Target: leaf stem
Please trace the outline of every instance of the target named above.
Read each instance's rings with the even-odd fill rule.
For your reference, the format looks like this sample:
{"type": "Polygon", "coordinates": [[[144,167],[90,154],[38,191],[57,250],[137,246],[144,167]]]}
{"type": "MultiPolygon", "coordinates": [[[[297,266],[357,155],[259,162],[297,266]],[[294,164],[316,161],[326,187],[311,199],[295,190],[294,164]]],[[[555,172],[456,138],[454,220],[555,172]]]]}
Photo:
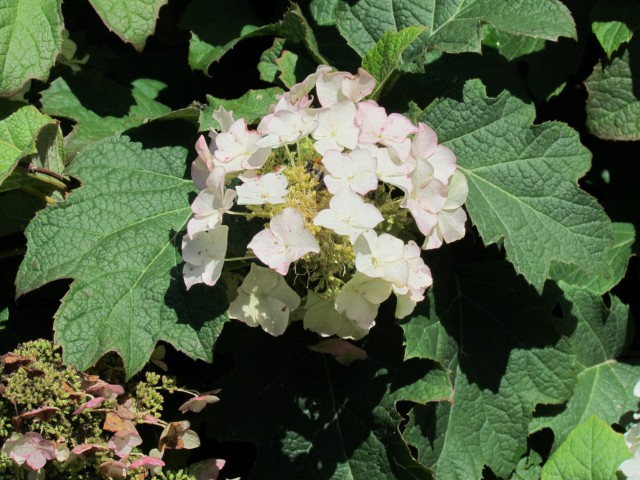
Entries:
{"type": "Polygon", "coordinates": [[[241,261],[248,260],[257,259],[257,257],[252,255],[248,255],[250,256],[239,257],[235,257],[225,258],[224,261],[226,262],[237,261],[241,261]]]}

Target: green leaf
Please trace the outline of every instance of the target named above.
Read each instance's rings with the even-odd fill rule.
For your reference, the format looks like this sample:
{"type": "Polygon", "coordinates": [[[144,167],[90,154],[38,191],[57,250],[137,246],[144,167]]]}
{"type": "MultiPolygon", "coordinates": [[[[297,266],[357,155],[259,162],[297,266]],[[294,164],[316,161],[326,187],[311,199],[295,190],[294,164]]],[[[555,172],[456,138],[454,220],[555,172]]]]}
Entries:
{"type": "Polygon", "coordinates": [[[20,160],[25,157],[37,153],[36,142],[40,133],[47,125],[56,124],[54,120],[47,116],[42,114],[33,106],[27,106],[18,110],[11,115],[0,122],[0,185],[5,181],[20,160]]]}
{"type": "Polygon", "coordinates": [[[169,0],[89,0],[92,5],[109,29],[125,42],[132,44],[137,51],[143,51],[147,38],[154,33],[156,21],[161,7],[166,4],[169,0]]]}
{"type": "Polygon", "coordinates": [[[587,107],[587,126],[592,134],[607,140],[640,140],[640,95],[638,91],[640,82],[640,73],[635,61],[640,53],[640,36],[631,42],[627,51],[619,58],[614,59],[609,66],[597,65],[591,75],[585,82],[588,92],[587,107]]]}
{"type": "Polygon", "coordinates": [[[499,30],[489,25],[485,25],[483,29],[484,36],[483,41],[483,45],[489,46],[499,51],[501,55],[505,57],[509,61],[543,50],[546,42],[544,39],[531,37],[520,36],[507,33],[499,30]]]}
{"type": "Polygon", "coordinates": [[[336,24],[336,8],[340,0],[312,0],[309,7],[313,18],[319,26],[331,26],[336,24]]]}
{"type": "Polygon", "coordinates": [[[61,0],[0,0],[0,96],[8,97],[18,92],[29,79],[47,80],[50,68],[54,65],[57,56],[61,50],[63,23],[61,8],[61,0]]]}
{"type": "Polygon", "coordinates": [[[527,456],[520,459],[513,474],[510,478],[510,480],[539,480],[540,478],[542,468],[541,464],[542,460],[541,456],[535,451],[531,451],[530,455],[527,456]]]}
{"type": "Polygon", "coordinates": [[[41,99],[43,111],[51,115],[66,118],[77,122],[73,130],[66,139],[67,153],[71,158],[88,145],[119,132],[142,124],[151,119],[155,119],[170,113],[170,108],[158,102],[154,99],[160,89],[157,81],[139,79],[132,83],[132,88],[123,86],[97,73],[88,73],[83,71],[66,79],[57,77],[43,93],[41,99]],[[94,92],[101,92],[97,96],[94,92]]]}
{"type": "Polygon", "coordinates": [[[522,0],[506,2],[502,0],[427,0],[422,2],[406,3],[400,9],[390,0],[362,0],[356,3],[341,0],[337,8],[337,26],[351,47],[363,56],[374,47],[387,31],[397,32],[407,27],[418,25],[425,26],[427,30],[414,45],[408,58],[420,56],[426,49],[435,49],[447,52],[456,53],[481,50],[481,24],[488,23],[503,31],[514,34],[554,40],[561,36],[576,38],[575,26],[568,9],[557,0],[522,0]]]}
{"type": "Polygon", "coordinates": [[[22,231],[24,230],[37,211],[47,206],[45,199],[34,195],[21,190],[18,189],[0,193],[0,237],[22,231]]]}
{"type": "Polygon", "coordinates": [[[621,416],[626,412],[637,409],[637,398],[633,394],[634,387],[640,377],[640,367],[621,363],[615,360],[623,351],[629,334],[629,310],[617,297],[611,296],[611,306],[607,308],[599,296],[582,289],[560,282],[566,300],[562,304],[564,317],[559,326],[561,333],[569,339],[577,359],[577,384],[573,395],[564,407],[557,412],[551,411],[541,414],[532,421],[531,432],[546,428],[552,428],[555,438],[554,446],[561,443],[572,428],[595,414],[609,424],[619,421],[621,416]]]}
{"type": "MultiPolygon", "coordinates": [[[[55,317],[55,340],[64,346],[65,360],[84,370],[109,351],[116,351],[123,359],[129,376],[142,368],[159,340],[165,340],[194,358],[210,360],[212,347],[226,317],[226,296],[217,289],[192,289],[187,293],[182,283],[180,271],[181,258],[176,241],[190,215],[189,194],[193,190],[192,181],[183,179],[189,150],[181,147],[146,148],[124,136],[116,136],[96,143],[84,150],[69,167],[69,174],[78,178],[82,184],[66,201],[40,212],[27,228],[28,249],[16,281],[18,295],[60,278],[74,278],[73,282],[55,317]]],[[[175,142],[175,126],[162,123],[163,129],[152,125],[153,139],[175,142]]]]}
{"type": "Polygon", "coordinates": [[[281,37],[296,43],[303,43],[317,62],[326,63],[318,50],[317,42],[311,29],[297,4],[293,4],[280,21],[272,24],[265,24],[256,16],[250,3],[246,0],[240,0],[233,2],[212,2],[208,0],[194,0],[186,9],[181,21],[182,26],[192,32],[189,48],[189,63],[192,69],[201,70],[206,73],[211,64],[218,61],[241,40],[258,36],[273,35],[281,37]]]}
{"type": "Polygon", "coordinates": [[[299,322],[292,324],[283,336],[273,338],[259,329],[251,329],[237,322],[229,322],[216,344],[216,353],[233,354],[235,369],[219,384],[226,394],[225,399],[206,411],[208,432],[220,441],[237,440],[254,442],[257,447],[257,458],[248,478],[270,479],[335,478],[377,480],[395,479],[410,480],[431,478],[427,471],[412,458],[398,431],[401,418],[395,407],[396,401],[405,400],[421,402],[449,400],[452,392],[446,371],[432,362],[418,359],[403,362],[401,346],[401,331],[395,324],[381,319],[361,346],[367,351],[368,359],[356,361],[348,367],[340,365],[329,355],[311,351],[308,347],[318,342],[318,336],[302,331],[299,322]]]}
{"type": "Polygon", "coordinates": [[[587,274],[582,270],[576,266],[556,263],[552,264],[550,272],[550,278],[557,280],[561,280],[566,283],[576,286],[584,288],[594,293],[602,295],[610,290],[621,281],[625,275],[635,239],[635,230],[632,224],[624,223],[613,223],[614,244],[607,249],[605,256],[609,267],[606,275],[596,274],[587,274]]]}
{"type": "Polygon", "coordinates": [[[298,55],[284,49],[285,40],[280,38],[276,38],[273,45],[261,55],[258,67],[260,74],[260,79],[268,82],[275,83],[276,77],[289,89],[296,83],[295,71],[298,59],[298,55]]]}
{"type": "Polygon", "coordinates": [[[440,140],[456,154],[460,170],[465,174],[469,185],[469,193],[466,205],[473,222],[477,227],[486,244],[497,243],[503,239],[507,256],[521,274],[540,291],[549,275],[550,264],[555,261],[577,265],[586,272],[607,273],[605,253],[613,241],[610,222],[597,201],[578,188],[577,181],[590,168],[590,152],[580,143],[578,134],[566,125],[552,122],[534,126],[535,108],[505,93],[495,98],[488,98],[480,81],[469,81],[465,87],[462,100],[447,98],[437,100],[425,109],[420,120],[428,124],[438,133],[440,140]]]}
{"type": "Polygon", "coordinates": [[[376,43],[375,47],[366,54],[362,60],[362,67],[368,72],[374,76],[376,80],[376,87],[372,95],[375,97],[398,66],[401,60],[403,52],[410,46],[425,29],[425,27],[419,26],[405,28],[396,33],[392,31],[387,31],[380,40],[376,43]]]}
{"type": "Polygon", "coordinates": [[[276,103],[276,96],[282,94],[283,90],[278,87],[256,90],[250,90],[238,99],[226,100],[207,95],[208,105],[201,113],[199,121],[200,127],[200,131],[206,131],[212,128],[219,129],[220,125],[212,116],[213,112],[222,106],[228,111],[232,111],[235,119],[245,118],[248,124],[253,123],[268,113],[268,110],[271,105],[276,103]]]}
{"type": "Polygon", "coordinates": [[[598,40],[609,58],[623,44],[627,42],[632,38],[634,30],[637,30],[640,26],[640,6],[635,0],[599,0],[591,12],[592,29],[598,40]]]}
{"type": "Polygon", "coordinates": [[[616,432],[606,423],[597,417],[592,416],[573,429],[562,444],[552,455],[542,469],[541,480],[562,480],[570,478],[589,480],[616,480],[616,471],[622,462],[632,456],[626,445],[622,434],[616,432]]]}
{"type": "Polygon", "coordinates": [[[537,404],[559,404],[569,398],[575,383],[574,359],[567,342],[554,328],[553,310],[555,297],[550,294],[541,298],[505,261],[489,261],[454,267],[454,272],[449,271],[453,262],[448,258],[440,258],[440,263],[430,262],[434,279],[433,290],[412,317],[401,323],[405,333],[406,356],[434,359],[450,369],[454,391],[453,402],[414,407],[403,437],[408,443],[416,447],[420,463],[435,470],[437,479],[480,479],[486,464],[499,478],[508,478],[527,446],[528,426],[537,404]]]}
{"type": "MultiPolygon", "coordinates": [[[[577,27],[577,39],[561,38],[556,42],[546,41],[542,43],[533,42],[530,38],[503,32],[499,33],[499,46],[493,46],[508,59],[517,58],[528,65],[526,76],[532,96],[539,101],[546,101],[562,92],[571,76],[577,73],[583,59],[591,32],[589,18],[589,14],[595,0],[564,0],[563,2],[570,10],[577,27]],[[528,52],[522,56],[518,54],[528,52]]],[[[493,40],[490,35],[487,43],[490,44],[493,40]]]]}

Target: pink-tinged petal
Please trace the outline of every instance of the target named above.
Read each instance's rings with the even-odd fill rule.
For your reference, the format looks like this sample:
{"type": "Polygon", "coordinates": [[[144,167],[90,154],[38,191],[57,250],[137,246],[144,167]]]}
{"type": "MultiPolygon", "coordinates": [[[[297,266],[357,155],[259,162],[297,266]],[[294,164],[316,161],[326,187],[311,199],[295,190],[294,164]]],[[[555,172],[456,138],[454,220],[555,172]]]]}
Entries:
{"type": "Polygon", "coordinates": [[[101,445],[93,443],[84,443],[77,446],[71,450],[71,454],[76,455],[81,455],[87,453],[106,448],[101,445]]]}
{"type": "Polygon", "coordinates": [[[197,413],[201,412],[206,406],[206,405],[216,403],[220,400],[217,396],[213,395],[201,395],[192,398],[188,400],[179,407],[179,411],[184,414],[188,411],[191,411],[197,413]]]}
{"type": "Polygon", "coordinates": [[[374,77],[363,69],[359,67],[358,73],[354,78],[346,77],[342,83],[342,92],[344,96],[353,102],[358,102],[373,92],[375,88],[376,82],[374,77]]]}
{"type": "Polygon", "coordinates": [[[76,410],[73,413],[73,415],[77,415],[83,412],[84,410],[98,407],[99,406],[104,402],[105,398],[103,397],[95,397],[82,405],[76,410]]]}
{"type": "Polygon", "coordinates": [[[308,253],[318,253],[320,249],[316,239],[310,231],[304,228],[304,220],[301,213],[295,209],[289,207],[271,219],[270,227],[258,233],[246,247],[251,248],[261,261],[280,274],[285,275],[289,268],[290,264],[308,253]]]}
{"type": "Polygon", "coordinates": [[[189,472],[190,474],[195,476],[196,480],[217,480],[219,474],[219,470],[223,468],[225,464],[225,460],[219,459],[211,459],[203,461],[194,464],[190,467],[189,472]]]}
{"type": "Polygon", "coordinates": [[[434,172],[434,177],[445,184],[449,183],[450,179],[456,170],[457,168],[456,157],[450,149],[442,145],[438,145],[435,149],[432,155],[425,159],[433,166],[434,172]]]}
{"type": "Polygon", "coordinates": [[[108,442],[107,446],[116,453],[119,457],[124,458],[130,454],[133,448],[141,444],[142,443],[142,439],[136,430],[122,430],[115,433],[108,442]]]}
{"type": "Polygon", "coordinates": [[[91,385],[85,388],[84,387],[84,391],[89,394],[96,396],[101,396],[108,400],[117,398],[117,396],[124,394],[124,389],[121,385],[115,384],[109,384],[101,380],[98,380],[91,385]]]}
{"type": "Polygon", "coordinates": [[[205,136],[200,136],[196,142],[195,149],[198,154],[198,158],[192,162],[191,169],[191,176],[194,183],[199,190],[206,188],[206,182],[209,175],[214,166],[213,158],[208,145],[204,137],[205,136]]]}
{"type": "Polygon", "coordinates": [[[25,434],[13,433],[10,438],[6,440],[2,448],[2,452],[7,455],[19,465],[26,463],[32,470],[38,470],[44,466],[48,460],[52,460],[56,458],[56,451],[55,446],[52,442],[45,439],[39,434],[35,432],[28,432],[25,434]]]}
{"type": "Polygon", "coordinates": [[[133,469],[141,467],[149,468],[158,467],[162,467],[166,465],[160,458],[148,456],[144,456],[130,464],[130,468],[134,468],[133,469]]]}
{"type": "Polygon", "coordinates": [[[439,216],[438,223],[438,227],[445,242],[450,243],[463,238],[465,234],[465,225],[467,217],[465,211],[461,208],[460,208],[452,212],[446,211],[442,211],[439,216]]]}
{"type": "Polygon", "coordinates": [[[403,115],[396,113],[392,113],[387,118],[381,130],[381,136],[386,139],[396,142],[403,142],[409,135],[418,131],[418,128],[414,126],[410,120],[403,115]]]}
{"type": "Polygon", "coordinates": [[[419,123],[417,132],[412,142],[412,154],[415,159],[424,159],[432,155],[437,145],[438,138],[436,132],[425,124],[423,123],[419,123]]]}
{"type": "Polygon", "coordinates": [[[327,339],[329,340],[324,340],[317,344],[308,347],[310,350],[321,353],[328,353],[335,357],[336,361],[342,365],[347,366],[357,360],[364,360],[368,357],[366,351],[343,339],[327,339]]]}
{"type": "Polygon", "coordinates": [[[356,117],[356,121],[361,127],[359,139],[359,143],[365,143],[376,144],[380,139],[380,134],[385,121],[387,117],[385,109],[377,105],[377,103],[373,101],[367,101],[359,103],[356,117]]]}
{"type": "Polygon", "coordinates": [[[102,476],[108,478],[125,478],[127,474],[127,465],[120,461],[110,460],[99,465],[99,469],[102,476]]]}

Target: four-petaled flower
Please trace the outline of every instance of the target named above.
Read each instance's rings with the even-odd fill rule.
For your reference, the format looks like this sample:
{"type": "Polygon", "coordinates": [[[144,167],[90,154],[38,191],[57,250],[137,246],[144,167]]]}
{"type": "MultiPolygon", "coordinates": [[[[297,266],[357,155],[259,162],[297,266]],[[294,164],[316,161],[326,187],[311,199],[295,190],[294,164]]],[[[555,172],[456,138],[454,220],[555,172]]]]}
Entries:
{"type": "Polygon", "coordinates": [[[341,235],[349,236],[351,243],[354,243],[358,236],[365,231],[373,228],[384,220],[383,216],[380,212],[374,205],[367,203],[356,193],[347,190],[339,193],[332,197],[329,204],[330,208],[320,211],[316,216],[314,220],[315,225],[322,226],[331,230],[341,235]]]}
{"type": "Polygon", "coordinates": [[[264,263],[280,274],[286,275],[291,263],[299,259],[308,253],[318,253],[320,248],[313,234],[305,228],[303,216],[298,210],[288,207],[270,221],[270,227],[256,234],[247,247],[253,250],[256,256],[264,263]]]}
{"type": "Polygon", "coordinates": [[[187,236],[183,237],[182,250],[182,254],[185,261],[183,272],[185,283],[188,289],[197,283],[203,283],[210,286],[214,285],[220,276],[227,248],[228,230],[228,226],[220,225],[215,228],[197,233],[191,238],[187,236]]]}
{"type": "Polygon", "coordinates": [[[289,323],[289,314],[300,305],[300,297],[287,284],[283,276],[270,269],[260,267],[254,263],[242,284],[238,289],[238,297],[229,305],[229,314],[231,318],[237,319],[252,327],[260,326],[269,333],[275,336],[282,335],[289,323]]]}

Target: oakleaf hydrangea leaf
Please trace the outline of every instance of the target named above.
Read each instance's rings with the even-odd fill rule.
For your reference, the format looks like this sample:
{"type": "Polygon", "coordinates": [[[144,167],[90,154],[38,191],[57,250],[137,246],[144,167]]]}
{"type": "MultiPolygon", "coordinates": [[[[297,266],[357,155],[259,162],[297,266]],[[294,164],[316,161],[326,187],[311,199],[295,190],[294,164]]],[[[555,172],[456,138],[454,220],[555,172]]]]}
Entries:
{"type": "Polygon", "coordinates": [[[335,16],[335,11],[340,0],[311,0],[310,6],[309,6],[311,14],[316,23],[321,26],[328,26],[335,25],[336,21],[335,16]]]}
{"type": "Polygon", "coordinates": [[[40,113],[34,106],[25,106],[0,122],[0,184],[2,184],[11,173],[19,161],[26,156],[37,153],[36,141],[40,133],[45,126],[58,123],[49,117],[40,113]]]}
{"type": "Polygon", "coordinates": [[[401,349],[391,349],[390,345],[401,345],[401,330],[395,325],[382,321],[368,336],[363,346],[368,358],[356,361],[347,367],[339,364],[331,355],[312,351],[308,348],[318,343],[318,337],[299,328],[299,323],[290,326],[284,335],[274,338],[257,329],[251,329],[238,323],[229,323],[216,344],[216,352],[232,354],[236,368],[220,385],[225,395],[224,399],[206,410],[209,433],[220,441],[239,440],[254,442],[257,447],[257,458],[248,478],[272,479],[293,478],[342,478],[376,480],[397,479],[430,479],[426,469],[412,458],[398,431],[401,418],[395,407],[396,402],[403,400],[421,402],[450,400],[451,388],[446,371],[433,362],[416,359],[403,362],[401,349]]]}
{"type": "Polygon", "coordinates": [[[540,291],[549,274],[550,264],[555,261],[577,265],[586,272],[607,273],[605,253],[612,243],[611,223],[597,201],[578,188],[577,181],[590,167],[590,152],[580,144],[578,133],[562,123],[533,124],[535,109],[505,92],[495,98],[488,98],[480,81],[469,81],[465,87],[462,100],[447,98],[437,100],[427,107],[420,119],[437,131],[441,142],[456,154],[460,170],[464,172],[470,187],[466,204],[471,218],[487,245],[503,240],[507,256],[521,274],[540,291]]]}
{"type": "Polygon", "coordinates": [[[591,416],[571,431],[565,440],[549,459],[542,469],[541,480],[562,480],[570,478],[589,480],[616,479],[616,471],[622,462],[632,456],[625,444],[623,435],[614,431],[609,425],[597,417],[591,416]]]}
{"type": "Polygon", "coordinates": [[[598,40],[609,58],[623,44],[627,42],[632,38],[634,30],[640,28],[640,5],[632,0],[599,0],[594,7],[591,13],[592,29],[598,40]]]}
{"type": "Polygon", "coordinates": [[[397,67],[400,62],[403,53],[411,44],[426,28],[417,25],[412,27],[408,27],[396,33],[388,30],[377,43],[374,48],[367,53],[362,60],[362,67],[368,72],[374,76],[376,80],[376,87],[372,95],[375,97],[397,67]]]}
{"type": "Polygon", "coordinates": [[[485,25],[483,29],[484,34],[483,45],[492,47],[499,51],[501,55],[505,57],[509,61],[543,50],[545,46],[546,40],[539,38],[522,36],[510,34],[497,29],[490,25],[485,25]]]}
{"type": "Polygon", "coordinates": [[[299,6],[293,4],[280,21],[270,24],[266,24],[255,14],[251,5],[247,0],[237,0],[233,2],[212,2],[208,0],[195,0],[189,4],[182,18],[181,23],[183,27],[191,31],[191,39],[189,47],[189,63],[192,69],[201,70],[206,73],[211,64],[218,61],[241,40],[258,36],[275,35],[304,45],[318,63],[327,63],[318,50],[316,39],[299,6]]]}
{"type": "Polygon", "coordinates": [[[560,280],[572,285],[584,288],[596,294],[603,294],[607,292],[620,282],[625,275],[635,239],[635,231],[632,224],[624,223],[612,223],[614,238],[614,243],[607,250],[605,255],[607,263],[609,267],[606,275],[600,274],[587,274],[575,265],[569,265],[557,263],[553,263],[550,272],[550,277],[556,280],[560,280]]]}
{"type": "Polygon", "coordinates": [[[153,94],[157,94],[160,87],[155,80],[138,80],[132,83],[132,87],[125,87],[97,73],[81,72],[66,79],[58,78],[52,82],[48,88],[42,92],[42,108],[44,112],[54,116],[70,119],[77,122],[73,130],[66,139],[68,153],[72,158],[83,148],[92,143],[127,129],[140,125],[148,120],[158,118],[169,113],[171,109],[155,100],[153,94]]]}
{"type": "Polygon", "coordinates": [[[169,0],[89,0],[108,28],[124,41],[131,44],[139,51],[143,51],[147,37],[154,33],[156,21],[161,7],[166,4],[169,0]]]}
{"type": "Polygon", "coordinates": [[[61,49],[62,41],[63,20],[61,9],[61,0],[0,0],[0,96],[10,96],[19,91],[28,80],[33,79],[45,80],[61,49]]]}
{"type": "Polygon", "coordinates": [[[392,0],[362,0],[356,3],[343,0],[337,6],[337,26],[351,47],[362,56],[372,49],[387,31],[397,32],[409,26],[421,25],[427,28],[412,50],[414,57],[429,49],[436,49],[447,52],[456,53],[481,50],[481,24],[488,23],[508,33],[553,40],[561,36],[576,38],[575,26],[568,9],[558,0],[522,0],[506,2],[502,0],[428,0],[420,2],[404,3],[399,9],[392,0]]]}
{"type": "Polygon", "coordinates": [[[615,58],[609,66],[597,65],[591,75],[585,82],[589,94],[587,101],[587,126],[594,135],[607,140],[640,140],[640,94],[637,90],[640,77],[637,65],[635,61],[640,53],[640,36],[630,43],[628,49],[620,58],[615,58]]]}
{"type": "Polygon", "coordinates": [[[435,470],[437,479],[480,479],[486,464],[499,478],[508,478],[527,445],[528,425],[537,404],[559,404],[569,398],[575,383],[574,358],[567,342],[554,328],[553,308],[555,303],[553,294],[541,298],[505,261],[489,261],[456,267],[452,273],[431,261],[434,285],[427,302],[421,303],[413,317],[403,322],[407,356],[434,359],[449,368],[454,388],[453,402],[414,407],[403,437],[416,448],[420,463],[435,470]]]}
{"type": "Polygon", "coordinates": [[[66,201],[41,211],[27,228],[28,249],[16,280],[18,294],[22,294],[57,279],[73,277],[73,282],[56,315],[55,322],[55,340],[64,347],[65,360],[84,370],[109,351],[115,351],[122,357],[129,375],[139,370],[149,358],[158,340],[165,340],[194,358],[210,360],[212,347],[226,317],[226,296],[218,290],[185,290],[178,270],[182,260],[176,248],[176,239],[191,214],[188,195],[193,189],[192,181],[183,179],[188,151],[181,147],[146,148],[124,136],[116,136],[96,143],[84,150],[71,165],[68,172],[83,183],[66,201]]]}
{"type": "Polygon", "coordinates": [[[214,97],[210,95],[207,96],[208,106],[201,112],[199,122],[201,131],[206,131],[211,128],[220,129],[220,125],[212,116],[213,112],[221,107],[228,111],[232,111],[235,119],[241,118],[245,118],[248,124],[254,123],[268,113],[269,107],[277,101],[276,96],[282,94],[283,90],[278,87],[266,88],[268,89],[249,90],[239,98],[227,100],[214,97]]]}
{"type": "Polygon", "coordinates": [[[532,421],[531,432],[547,427],[554,431],[555,447],[562,442],[570,430],[594,414],[609,424],[619,421],[621,416],[626,412],[637,409],[638,399],[633,394],[634,387],[640,378],[640,367],[621,363],[615,360],[623,351],[629,335],[629,309],[615,296],[611,296],[611,306],[607,308],[599,295],[560,282],[566,300],[562,305],[564,317],[559,329],[570,341],[577,358],[577,384],[573,395],[562,409],[554,415],[552,411],[545,415],[541,414],[532,421]]]}

